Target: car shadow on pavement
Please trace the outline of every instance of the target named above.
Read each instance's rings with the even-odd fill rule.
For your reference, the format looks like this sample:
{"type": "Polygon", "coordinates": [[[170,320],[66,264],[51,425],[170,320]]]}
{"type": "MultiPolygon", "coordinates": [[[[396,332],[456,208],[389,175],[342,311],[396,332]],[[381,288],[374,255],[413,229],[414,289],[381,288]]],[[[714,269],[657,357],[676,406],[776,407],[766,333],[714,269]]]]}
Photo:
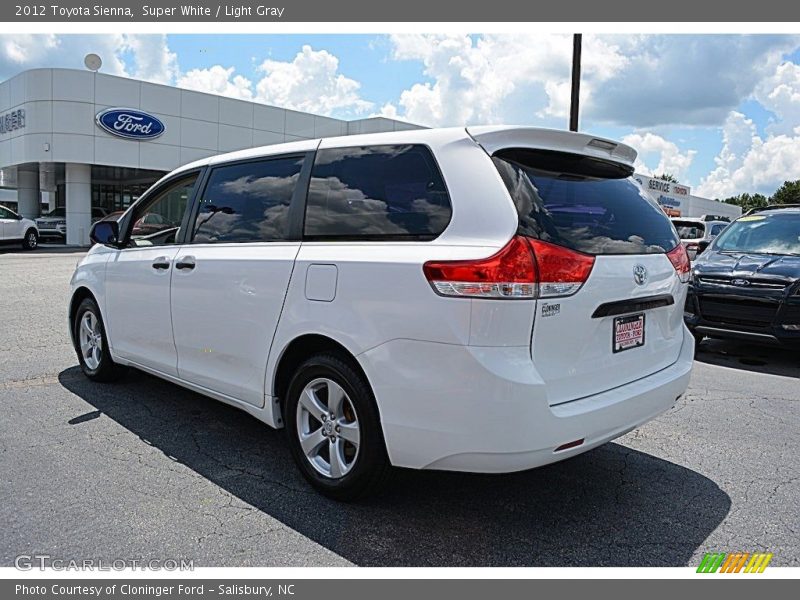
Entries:
{"type": "Polygon", "coordinates": [[[698,361],[714,365],[787,377],[800,378],[800,356],[797,351],[781,347],[764,346],[729,340],[705,339],[698,347],[695,358],[698,361]]]}
{"type": "MultiPolygon", "coordinates": [[[[120,383],[103,385],[87,381],[76,366],[59,373],[60,384],[141,439],[236,497],[350,561],[360,566],[686,566],[692,555],[727,515],[732,501],[712,480],[679,465],[612,443],[565,462],[517,474],[491,476],[398,470],[382,494],[355,504],[341,504],[317,495],[302,479],[292,461],[282,431],[274,431],[243,412],[139,372],[130,372],[120,383]]],[[[75,414],[71,422],[86,422],[75,414]]]]}

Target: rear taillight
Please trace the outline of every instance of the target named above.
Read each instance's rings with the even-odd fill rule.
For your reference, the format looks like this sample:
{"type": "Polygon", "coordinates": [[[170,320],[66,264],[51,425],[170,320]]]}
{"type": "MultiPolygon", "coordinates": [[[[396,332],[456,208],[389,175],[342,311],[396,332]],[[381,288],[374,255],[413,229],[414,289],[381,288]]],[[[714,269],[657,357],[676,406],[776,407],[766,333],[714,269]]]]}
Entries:
{"type": "Polygon", "coordinates": [[[674,267],[681,282],[685,283],[689,281],[691,266],[689,258],[685,248],[681,243],[668,253],[667,256],[674,267]]]}
{"type": "Polygon", "coordinates": [[[494,298],[534,298],[536,293],[536,273],[530,246],[524,237],[516,236],[503,248],[497,253],[487,259],[454,261],[433,261],[425,263],[423,267],[424,273],[436,292],[444,296],[494,298]]]}
{"type": "Polygon", "coordinates": [[[588,278],[594,265],[595,257],[581,253],[556,245],[538,240],[528,239],[529,243],[533,251],[538,269],[539,297],[547,298],[572,295],[576,293],[588,278]]]}
{"type": "Polygon", "coordinates": [[[426,277],[436,292],[442,296],[459,297],[507,299],[530,299],[541,297],[567,296],[575,293],[587,279],[594,263],[593,257],[548,243],[516,235],[506,246],[493,256],[485,259],[458,261],[433,261],[425,263],[423,269],[426,277]]]}

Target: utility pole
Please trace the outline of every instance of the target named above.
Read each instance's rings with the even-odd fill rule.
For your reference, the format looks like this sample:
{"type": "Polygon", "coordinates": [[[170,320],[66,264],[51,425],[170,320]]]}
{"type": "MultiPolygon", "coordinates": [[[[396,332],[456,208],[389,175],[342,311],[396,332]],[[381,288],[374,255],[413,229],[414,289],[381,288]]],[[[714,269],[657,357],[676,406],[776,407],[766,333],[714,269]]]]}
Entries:
{"type": "Polygon", "coordinates": [[[571,92],[570,118],[569,127],[570,131],[578,131],[579,109],[581,65],[582,34],[574,34],[573,39],[573,54],[572,69],[571,92]]]}

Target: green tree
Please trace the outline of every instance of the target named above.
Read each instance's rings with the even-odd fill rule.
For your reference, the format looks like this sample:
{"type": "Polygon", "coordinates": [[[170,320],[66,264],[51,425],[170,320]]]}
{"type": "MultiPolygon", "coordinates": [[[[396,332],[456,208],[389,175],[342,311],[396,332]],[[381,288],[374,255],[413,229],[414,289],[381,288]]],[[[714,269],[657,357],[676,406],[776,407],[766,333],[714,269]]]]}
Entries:
{"type": "Polygon", "coordinates": [[[772,196],[770,199],[773,204],[800,204],[800,180],[796,180],[794,181],[785,181],[772,196]]]}
{"type": "Polygon", "coordinates": [[[674,183],[678,183],[677,179],[673,174],[664,172],[660,175],[659,175],[655,178],[665,181],[674,183]]]}
{"type": "Polygon", "coordinates": [[[769,204],[768,198],[762,194],[754,194],[744,193],[739,195],[730,197],[723,200],[726,203],[742,207],[743,213],[753,208],[758,208],[766,206],[769,204]]]}

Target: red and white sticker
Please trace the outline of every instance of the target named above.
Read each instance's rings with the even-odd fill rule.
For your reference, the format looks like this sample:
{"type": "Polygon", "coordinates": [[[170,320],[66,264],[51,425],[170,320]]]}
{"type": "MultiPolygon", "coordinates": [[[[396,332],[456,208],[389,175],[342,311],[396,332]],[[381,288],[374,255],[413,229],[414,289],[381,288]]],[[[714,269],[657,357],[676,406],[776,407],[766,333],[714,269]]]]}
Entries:
{"type": "Polygon", "coordinates": [[[613,352],[619,352],[633,348],[643,346],[645,341],[645,314],[638,314],[629,316],[615,317],[613,325],[613,352]]]}

